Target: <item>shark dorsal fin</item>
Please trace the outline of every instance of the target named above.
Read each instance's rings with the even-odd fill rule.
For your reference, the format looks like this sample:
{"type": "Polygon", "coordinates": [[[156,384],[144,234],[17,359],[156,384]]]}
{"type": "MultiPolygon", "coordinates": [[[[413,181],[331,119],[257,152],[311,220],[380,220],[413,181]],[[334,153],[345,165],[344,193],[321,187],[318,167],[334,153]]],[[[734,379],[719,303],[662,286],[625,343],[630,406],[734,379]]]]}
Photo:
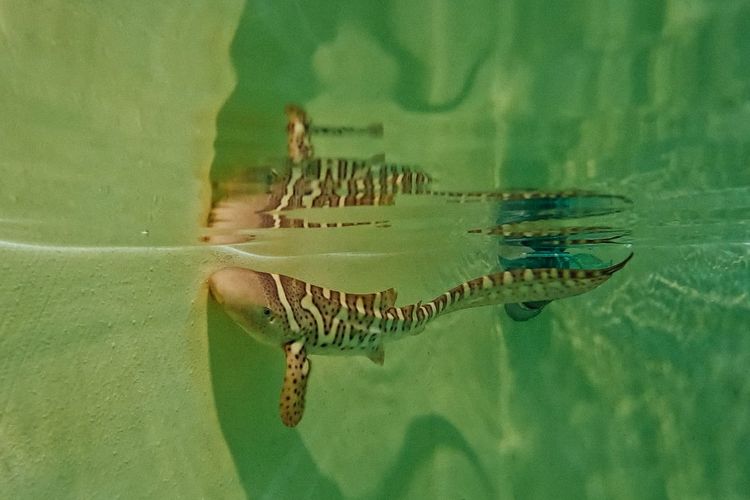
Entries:
{"type": "Polygon", "coordinates": [[[381,298],[380,303],[380,309],[383,310],[394,306],[397,298],[397,291],[393,288],[389,288],[389,289],[379,292],[381,298]]]}

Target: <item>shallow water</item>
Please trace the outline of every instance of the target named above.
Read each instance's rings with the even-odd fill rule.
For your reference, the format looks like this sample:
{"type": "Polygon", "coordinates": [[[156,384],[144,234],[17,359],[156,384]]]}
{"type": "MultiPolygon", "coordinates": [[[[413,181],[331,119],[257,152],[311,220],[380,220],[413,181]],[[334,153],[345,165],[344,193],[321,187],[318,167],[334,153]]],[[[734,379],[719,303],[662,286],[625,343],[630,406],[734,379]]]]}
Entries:
{"type": "MultiPolygon", "coordinates": [[[[245,18],[233,47],[239,86],[220,114],[213,175],[230,165],[273,154],[283,146],[260,137],[238,139],[238,117],[251,109],[268,109],[269,136],[282,128],[277,109],[290,99],[304,104],[321,124],[385,122],[384,141],[331,139],[321,143],[320,154],[362,156],[384,152],[389,161],[420,164],[453,189],[573,186],[619,193],[634,200],[628,217],[636,257],[626,270],[595,293],[551,305],[541,316],[527,323],[512,323],[495,310],[447,318],[425,337],[392,348],[384,372],[352,372],[349,365],[321,362],[323,398],[338,394],[348,402],[310,401],[309,412],[335,425],[336,439],[313,423],[299,431],[317,466],[339,486],[342,496],[420,496],[614,498],[744,497],[750,489],[746,476],[750,464],[741,444],[750,436],[745,409],[750,396],[744,370],[750,347],[744,331],[748,316],[748,223],[750,219],[749,76],[742,62],[750,53],[745,33],[750,14],[746,2],[633,2],[596,6],[571,1],[554,8],[546,3],[478,2],[460,9],[438,2],[373,9],[348,4],[326,12],[264,9],[245,18]],[[280,63],[259,78],[253,72],[258,61],[274,66],[254,45],[275,47],[280,63]],[[367,394],[362,403],[351,404],[352,394],[367,394]]],[[[335,282],[365,282],[394,270],[407,293],[418,298],[438,274],[486,267],[492,248],[431,260],[435,249],[426,244],[421,262],[398,266],[395,258],[375,268],[302,263],[297,273],[335,282]]],[[[254,469],[237,454],[240,472],[254,469]]]]}
{"type": "Polygon", "coordinates": [[[745,1],[503,2],[479,0],[458,5],[436,0],[403,3],[230,1],[94,7],[75,2],[0,7],[0,69],[0,107],[8,117],[0,126],[0,249],[4,279],[0,289],[0,439],[0,489],[16,497],[132,496],[370,498],[746,498],[750,493],[749,303],[750,255],[750,3],[745,1]],[[632,229],[633,262],[601,288],[582,296],[553,303],[529,323],[512,322],[499,307],[447,315],[420,336],[391,345],[382,369],[363,359],[316,357],[305,419],[295,431],[280,426],[276,407],[282,367],[280,353],[247,337],[206,295],[205,280],[213,270],[229,264],[287,273],[338,288],[377,290],[398,284],[401,301],[419,300],[497,264],[498,241],[455,230],[496,216],[478,208],[413,205],[390,232],[364,227],[331,234],[317,230],[267,231],[259,240],[231,248],[200,244],[212,184],[242,169],[275,166],[284,155],[284,104],[303,104],[318,124],[384,124],[384,138],[316,138],[318,154],[364,158],[384,152],[389,162],[420,165],[447,191],[572,187],[626,195],[634,204],[611,224],[632,229]]]}

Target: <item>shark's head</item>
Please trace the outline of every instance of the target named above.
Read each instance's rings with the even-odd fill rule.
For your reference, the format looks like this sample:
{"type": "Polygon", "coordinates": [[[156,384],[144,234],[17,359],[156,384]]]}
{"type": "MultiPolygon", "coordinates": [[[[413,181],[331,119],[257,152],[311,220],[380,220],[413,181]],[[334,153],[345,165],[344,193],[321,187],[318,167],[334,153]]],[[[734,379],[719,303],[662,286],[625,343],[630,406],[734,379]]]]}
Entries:
{"type": "Polygon", "coordinates": [[[287,318],[283,307],[278,301],[273,278],[268,274],[237,267],[230,267],[215,272],[209,279],[210,290],[217,302],[222,305],[229,315],[249,333],[259,341],[279,346],[288,341],[290,331],[287,318]]]}
{"type": "Polygon", "coordinates": [[[298,424],[303,415],[307,382],[310,371],[310,363],[304,348],[304,340],[292,341],[293,332],[288,322],[297,323],[287,315],[285,306],[289,306],[283,291],[282,280],[290,280],[288,278],[231,266],[216,272],[209,278],[211,292],[232,318],[254,337],[260,341],[283,347],[285,356],[285,373],[279,408],[281,419],[285,426],[293,427],[298,424]]]}

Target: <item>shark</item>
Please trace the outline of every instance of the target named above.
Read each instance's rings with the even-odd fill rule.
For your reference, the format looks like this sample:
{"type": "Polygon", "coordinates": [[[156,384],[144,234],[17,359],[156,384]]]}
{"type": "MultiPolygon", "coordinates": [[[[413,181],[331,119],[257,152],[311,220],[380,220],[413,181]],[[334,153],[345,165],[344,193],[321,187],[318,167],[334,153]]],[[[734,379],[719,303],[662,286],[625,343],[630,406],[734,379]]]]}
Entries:
{"type": "MultiPolygon", "coordinates": [[[[248,227],[288,229],[330,229],[369,224],[377,228],[388,228],[387,220],[319,222],[314,216],[323,210],[351,207],[393,206],[399,196],[437,197],[449,203],[491,203],[508,216],[496,227],[471,229],[467,232],[499,238],[506,245],[531,249],[529,256],[502,263],[501,269],[464,281],[430,299],[399,306],[396,288],[367,293],[337,290],[285,275],[237,267],[220,268],[209,279],[209,291],[232,319],[258,341],[280,347],[284,355],[285,369],[279,405],[282,424],[294,428],[302,419],[311,371],[311,355],[365,356],[381,366],[385,359],[385,344],[422,333],[428,325],[447,314],[469,308],[503,304],[510,319],[523,322],[537,316],[549,302],[586,293],[602,285],[631,260],[633,253],[615,263],[578,265],[566,248],[613,243],[627,232],[607,227],[587,226],[549,228],[527,225],[539,220],[615,213],[629,199],[579,190],[552,191],[529,190],[472,192],[438,191],[431,187],[431,177],[418,167],[386,164],[381,156],[363,160],[315,157],[312,134],[383,136],[381,123],[360,127],[315,126],[302,107],[290,104],[287,108],[287,170],[282,174],[273,171],[262,194],[246,195],[258,187],[257,179],[250,179],[251,190],[244,187],[243,180],[228,183],[229,198],[217,200],[208,222],[213,229],[244,229],[248,227]],[[305,209],[311,218],[286,215],[305,209]]],[[[216,243],[240,243],[232,234],[217,234],[207,240],[216,243]]]]}
{"type": "Polygon", "coordinates": [[[238,324],[258,341],[278,346],[283,350],[286,365],[279,406],[281,421],[289,427],[297,426],[303,415],[307,384],[311,370],[309,355],[352,355],[365,356],[381,366],[385,361],[385,344],[421,333],[433,321],[444,315],[468,308],[500,304],[522,304],[544,302],[580,295],[600,286],[625,266],[632,257],[632,252],[627,258],[605,268],[591,269],[524,268],[494,272],[463,282],[429,300],[400,306],[396,305],[397,293],[394,288],[372,293],[351,293],[335,290],[283,275],[235,267],[221,269],[210,277],[209,284],[213,297],[238,324]]]}

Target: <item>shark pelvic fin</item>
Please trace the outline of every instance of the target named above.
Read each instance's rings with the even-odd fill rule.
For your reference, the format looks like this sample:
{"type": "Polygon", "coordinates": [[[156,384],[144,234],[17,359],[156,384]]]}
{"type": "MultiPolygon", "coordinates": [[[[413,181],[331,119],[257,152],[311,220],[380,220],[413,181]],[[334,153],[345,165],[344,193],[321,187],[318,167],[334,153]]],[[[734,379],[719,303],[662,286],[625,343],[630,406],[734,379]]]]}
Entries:
{"type": "Polygon", "coordinates": [[[516,321],[526,321],[535,317],[540,314],[542,310],[550,301],[537,301],[533,302],[509,303],[504,305],[505,310],[510,318],[516,321]]]}
{"type": "Polygon", "coordinates": [[[376,364],[381,366],[384,364],[385,354],[384,348],[382,344],[375,349],[369,352],[367,356],[370,360],[376,364]]]}

